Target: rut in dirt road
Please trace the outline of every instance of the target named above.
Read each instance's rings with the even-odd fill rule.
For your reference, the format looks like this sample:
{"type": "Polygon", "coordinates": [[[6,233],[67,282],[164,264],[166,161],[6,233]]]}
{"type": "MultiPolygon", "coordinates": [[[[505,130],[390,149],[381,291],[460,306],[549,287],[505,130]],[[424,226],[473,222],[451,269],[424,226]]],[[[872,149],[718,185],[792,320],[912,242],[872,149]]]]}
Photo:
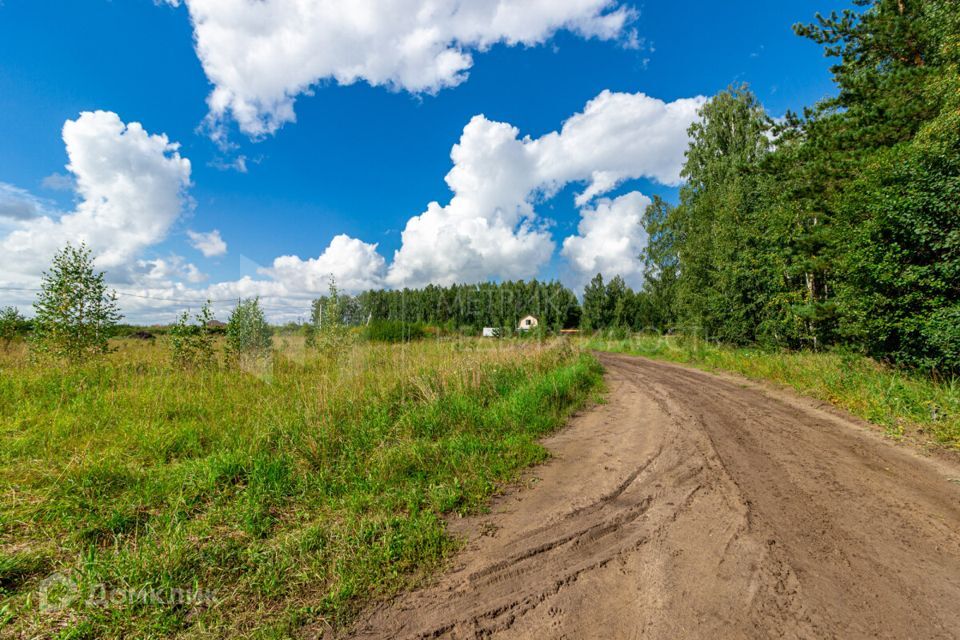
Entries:
{"type": "Polygon", "coordinates": [[[622,356],[602,355],[610,390],[608,402],[574,419],[569,427],[546,441],[555,459],[532,472],[530,488],[513,492],[495,503],[491,514],[454,523],[454,531],[467,536],[469,543],[450,570],[428,587],[366,612],[349,635],[359,638],[467,638],[493,635],[504,638],[960,638],[960,486],[949,481],[960,476],[960,466],[927,458],[886,441],[854,421],[789,394],[672,365],[622,356]]]}

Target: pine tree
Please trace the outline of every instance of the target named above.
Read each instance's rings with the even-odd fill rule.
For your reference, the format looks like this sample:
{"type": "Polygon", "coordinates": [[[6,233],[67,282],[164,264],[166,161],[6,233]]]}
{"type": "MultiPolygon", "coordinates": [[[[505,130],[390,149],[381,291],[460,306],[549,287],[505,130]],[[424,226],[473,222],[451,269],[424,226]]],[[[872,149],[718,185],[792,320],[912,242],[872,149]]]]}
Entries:
{"type": "Polygon", "coordinates": [[[582,323],[583,329],[587,331],[595,331],[605,328],[604,312],[606,297],[606,290],[604,283],[602,274],[598,273],[584,288],[582,310],[583,308],[582,323]]]}

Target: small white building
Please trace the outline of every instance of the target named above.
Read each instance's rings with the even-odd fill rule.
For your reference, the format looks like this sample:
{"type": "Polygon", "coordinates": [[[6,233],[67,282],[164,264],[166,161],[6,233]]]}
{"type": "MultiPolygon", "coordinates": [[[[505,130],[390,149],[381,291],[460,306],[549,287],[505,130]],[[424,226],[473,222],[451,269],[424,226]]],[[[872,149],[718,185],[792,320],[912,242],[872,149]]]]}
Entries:
{"type": "Polygon", "coordinates": [[[518,331],[527,331],[535,328],[539,325],[538,319],[532,315],[528,315],[520,319],[518,327],[518,331]]]}
{"type": "Polygon", "coordinates": [[[484,327],[482,330],[482,337],[487,337],[494,338],[500,336],[500,329],[493,327],[484,327]]]}

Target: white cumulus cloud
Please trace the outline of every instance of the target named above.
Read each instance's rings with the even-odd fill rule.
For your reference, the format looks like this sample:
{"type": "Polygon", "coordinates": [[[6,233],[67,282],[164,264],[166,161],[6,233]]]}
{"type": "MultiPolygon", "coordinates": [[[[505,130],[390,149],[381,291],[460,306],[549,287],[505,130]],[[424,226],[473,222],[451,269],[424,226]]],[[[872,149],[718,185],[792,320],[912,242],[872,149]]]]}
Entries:
{"type": "Polygon", "coordinates": [[[326,293],[332,278],[336,281],[338,288],[352,292],[382,287],[386,260],[377,252],[377,245],[366,243],[342,234],[334,237],[324,252],[317,257],[305,260],[293,255],[281,256],[274,259],[272,267],[260,269],[260,273],[269,276],[288,291],[297,291],[319,293],[326,293]]]}
{"type": "Polygon", "coordinates": [[[84,112],[75,120],[68,120],[63,127],[63,138],[69,160],[67,168],[75,179],[79,203],[74,211],[58,215],[44,210],[41,215],[24,220],[0,240],[0,269],[10,276],[36,277],[48,264],[53,255],[66,244],[84,242],[94,251],[99,268],[110,269],[131,266],[139,251],[162,240],[185,206],[185,190],[189,184],[191,168],[189,160],[180,156],[177,143],[171,143],[165,135],[150,134],[138,123],[125,124],[115,112],[84,112]]]}
{"type": "Polygon", "coordinates": [[[207,100],[214,132],[229,114],[246,134],[258,136],[275,132],[283,123],[295,121],[294,100],[322,81],[330,80],[343,85],[364,81],[371,85],[416,92],[432,92],[464,82],[473,63],[473,55],[499,43],[530,46],[543,43],[559,30],[568,30],[583,37],[622,38],[628,46],[638,40],[628,26],[636,12],[614,0],[166,0],[173,5],[186,4],[193,24],[197,56],[214,88],[207,100]]]}
{"type": "MultiPolygon", "coordinates": [[[[97,256],[97,263],[124,294],[121,300],[132,320],[166,320],[187,301],[213,299],[224,309],[237,297],[261,296],[272,319],[290,318],[305,313],[311,298],[326,292],[331,276],[347,292],[376,288],[535,277],[555,253],[549,223],[535,209],[570,183],[584,186],[574,200],[582,213],[577,235],[564,239],[561,253],[578,285],[598,271],[609,277],[618,273],[636,287],[642,276],[638,255],[646,242],[639,221],[649,200],[637,191],[612,199],[603,197],[627,180],[645,178],[665,184],[678,184],[689,127],[705,99],[701,97],[666,102],[641,94],[602,92],[554,131],[537,138],[522,135],[516,127],[478,115],[471,119],[450,152],[453,165],[445,179],[453,194],[445,205],[433,202],[406,223],[399,248],[388,265],[375,244],[338,234],[315,258],[283,255],[239,280],[200,285],[207,277],[180,256],[144,257],[145,250],[162,242],[189,205],[190,161],[180,155],[178,145],[161,134],[150,134],[138,123],[125,124],[114,112],[86,112],[64,124],[63,137],[79,202],[72,212],[58,212],[24,190],[0,184],[0,286],[34,286],[55,252],[68,242],[86,242],[97,256]]],[[[207,257],[224,253],[227,247],[218,231],[189,231],[190,242],[207,257]]]]}
{"type": "MultiPolygon", "coordinates": [[[[57,211],[51,203],[15,186],[0,182],[0,286],[27,288],[3,292],[3,304],[16,304],[26,309],[34,298],[32,291],[55,253],[68,243],[87,243],[110,284],[119,290],[121,307],[132,321],[170,321],[176,311],[209,298],[220,302],[215,307],[223,314],[238,297],[262,296],[273,318],[291,318],[309,308],[309,299],[326,292],[332,276],[345,291],[355,292],[383,286],[384,260],[375,246],[343,235],[336,236],[318,257],[305,259],[289,255],[276,258],[270,267],[258,269],[258,276],[200,286],[208,277],[182,256],[142,257],[147,250],[162,242],[189,204],[191,163],[165,135],[150,134],[138,123],[124,124],[115,112],[84,112],[75,120],[68,120],[63,127],[71,183],[75,183],[78,199],[75,211],[57,211]]],[[[187,230],[192,245],[207,257],[225,254],[227,248],[218,230],[203,232],[187,230]]]]}
{"type": "Polygon", "coordinates": [[[218,282],[199,288],[183,282],[196,283],[206,278],[196,268],[176,258],[138,261],[138,274],[132,285],[125,287],[121,300],[125,312],[139,321],[169,322],[176,313],[187,307],[197,310],[205,300],[211,300],[213,309],[218,318],[226,318],[238,299],[259,297],[267,315],[274,321],[287,321],[307,317],[313,299],[328,292],[331,278],[335,280],[339,289],[351,293],[383,287],[384,259],[377,251],[377,246],[341,234],[335,237],[318,257],[305,259],[290,255],[277,257],[270,267],[257,268],[257,277],[245,276],[237,280],[218,282]]]}
{"type": "Polygon", "coordinates": [[[191,283],[198,283],[207,279],[206,275],[200,272],[194,264],[186,262],[181,256],[172,255],[166,258],[145,259],[137,260],[134,266],[128,271],[135,284],[140,286],[167,287],[172,286],[175,282],[185,280],[191,283]]]}
{"type": "Polygon", "coordinates": [[[19,221],[33,219],[47,214],[54,208],[49,202],[34,195],[25,190],[7,183],[0,182],[0,222],[7,221],[19,221]]]}
{"type": "Polygon", "coordinates": [[[199,251],[206,257],[224,256],[227,252],[227,243],[221,238],[219,230],[214,229],[212,232],[199,232],[188,229],[187,233],[191,246],[199,251]]]}
{"type": "MultiPolygon", "coordinates": [[[[470,282],[490,278],[526,278],[534,276],[553,253],[553,243],[534,207],[570,183],[584,183],[586,187],[575,199],[581,208],[626,180],[645,177],[665,184],[678,185],[687,141],[687,131],[706,99],[702,97],[665,102],[640,93],[616,93],[604,91],[555,131],[536,139],[521,137],[517,128],[476,115],[465,127],[460,140],[450,153],[454,165],[445,178],[454,195],[445,207],[433,201],[423,213],[410,219],[402,233],[402,244],[391,263],[386,281],[393,286],[421,286],[428,283],[470,282]]],[[[610,215],[620,215],[628,201],[624,201],[610,215]]]]}
{"type": "Polygon", "coordinates": [[[587,207],[581,210],[581,220],[578,226],[578,235],[567,237],[563,242],[561,254],[567,261],[572,273],[573,284],[579,288],[588,282],[596,273],[601,273],[608,279],[616,275],[622,276],[629,286],[636,288],[643,283],[643,268],[638,256],[646,246],[647,236],[641,225],[643,213],[651,201],[647,196],[635,191],[614,199],[600,198],[593,207],[587,207]]]}
{"type": "Polygon", "coordinates": [[[687,129],[698,117],[698,111],[707,100],[701,96],[665,102],[642,93],[618,93],[605,90],[588,102],[583,111],[568,119],[559,132],[550,133],[530,143],[540,184],[549,193],[571,182],[587,181],[587,188],[576,198],[577,205],[583,205],[595,197],[609,191],[627,179],[646,177],[668,185],[678,185],[688,142],[687,129]]]}
{"type": "Polygon", "coordinates": [[[462,137],[451,153],[454,165],[445,179],[455,194],[446,206],[431,202],[423,213],[410,219],[401,234],[402,246],[395,254],[387,280],[393,286],[422,286],[429,283],[447,284],[480,281],[491,277],[514,278],[532,277],[553,252],[554,246],[549,233],[536,225],[529,197],[531,193],[531,163],[527,148],[518,138],[518,130],[508,124],[492,122],[478,115],[465,127],[462,137]]]}

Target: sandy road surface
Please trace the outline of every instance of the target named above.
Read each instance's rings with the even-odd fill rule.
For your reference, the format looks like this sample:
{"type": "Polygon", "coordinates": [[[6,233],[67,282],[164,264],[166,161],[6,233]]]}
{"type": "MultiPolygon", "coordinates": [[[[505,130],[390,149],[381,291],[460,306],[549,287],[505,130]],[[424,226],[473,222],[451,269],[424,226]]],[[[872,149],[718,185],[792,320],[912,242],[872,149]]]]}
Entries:
{"type": "Polygon", "coordinates": [[[960,468],[890,443],[857,423],[793,395],[668,364],[604,354],[610,388],[609,401],[575,418],[569,427],[546,441],[556,459],[532,472],[525,487],[498,500],[490,515],[462,520],[453,526],[470,540],[449,571],[430,586],[369,611],[351,632],[357,638],[458,638],[494,636],[504,638],[960,638],[960,468]]]}

